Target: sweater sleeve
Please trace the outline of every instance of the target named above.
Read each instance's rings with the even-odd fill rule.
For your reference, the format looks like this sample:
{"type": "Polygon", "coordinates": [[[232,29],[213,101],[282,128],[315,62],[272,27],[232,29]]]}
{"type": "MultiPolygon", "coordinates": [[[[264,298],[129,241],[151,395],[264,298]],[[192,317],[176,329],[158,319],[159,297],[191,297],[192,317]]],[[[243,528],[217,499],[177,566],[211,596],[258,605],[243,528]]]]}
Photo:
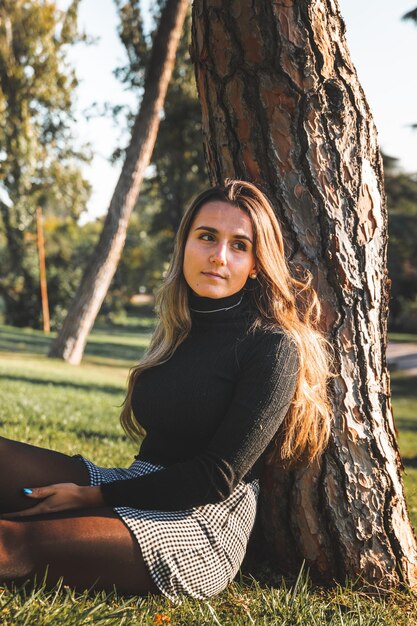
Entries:
{"type": "Polygon", "coordinates": [[[140,477],[103,484],[101,489],[105,503],[111,506],[130,506],[136,508],[158,510],[181,510],[220,501],[228,497],[238,483],[254,465],[274,437],[286,414],[294,395],[297,379],[299,362],[296,345],[282,332],[264,332],[250,338],[250,346],[241,357],[241,369],[232,402],[221,424],[203,452],[188,460],[140,477]]]}

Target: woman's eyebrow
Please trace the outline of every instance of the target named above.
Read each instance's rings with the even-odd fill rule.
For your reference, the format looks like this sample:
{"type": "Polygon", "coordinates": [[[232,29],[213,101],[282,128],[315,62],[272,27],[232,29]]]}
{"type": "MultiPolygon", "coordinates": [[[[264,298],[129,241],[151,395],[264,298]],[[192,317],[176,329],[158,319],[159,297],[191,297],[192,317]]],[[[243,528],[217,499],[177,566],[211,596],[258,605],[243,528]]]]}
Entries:
{"type": "MultiPolygon", "coordinates": [[[[214,234],[218,234],[219,233],[218,229],[217,229],[213,227],[207,226],[201,225],[203,226],[199,226],[194,229],[195,231],[200,230],[205,230],[210,232],[214,234]]],[[[238,233],[232,235],[233,238],[246,240],[248,241],[252,244],[253,243],[250,237],[244,234],[238,233]]]]}

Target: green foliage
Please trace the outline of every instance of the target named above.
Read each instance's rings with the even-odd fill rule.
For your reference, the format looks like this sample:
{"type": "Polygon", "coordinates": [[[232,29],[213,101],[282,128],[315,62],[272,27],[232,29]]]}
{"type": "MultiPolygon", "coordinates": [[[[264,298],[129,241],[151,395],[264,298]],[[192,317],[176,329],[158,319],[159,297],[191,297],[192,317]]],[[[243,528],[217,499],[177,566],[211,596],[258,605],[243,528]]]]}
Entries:
{"type": "Polygon", "coordinates": [[[417,22],[417,8],[414,8],[403,15],[402,19],[407,20],[411,20],[415,22],[417,22]]]}
{"type": "Polygon", "coordinates": [[[391,313],[390,324],[392,328],[413,331],[417,330],[417,175],[403,172],[397,168],[397,159],[384,155],[385,177],[385,184],[387,197],[389,224],[388,267],[390,277],[392,281],[391,292],[391,313]]]}
{"type": "Polygon", "coordinates": [[[125,47],[129,62],[127,66],[121,66],[115,70],[116,77],[123,83],[129,85],[130,88],[137,88],[142,89],[147,65],[150,55],[150,44],[145,32],[143,20],[143,13],[140,0],[131,0],[127,2],[123,0],[114,0],[118,10],[120,21],[118,29],[118,33],[122,43],[125,47]]]}
{"type": "Polygon", "coordinates": [[[4,0],[0,5],[0,224],[2,236],[0,293],[5,303],[7,321],[20,325],[37,325],[40,311],[34,218],[36,206],[41,205],[47,214],[77,218],[85,207],[91,188],[80,172],[80,162],[90,159],[86,147],[78,148],[74,144],[70,128],[73,117],[73,102],[77,79],[68,61],[68,47],[86,39],[77,29],[77,12],[79,0],[73,0],[67,11],[58,10],[55,2],[39,0],[4,0]]]}
{"type": "Polygon", "coordinates": [[[97,243],[102,226],[101,221],[90,222],[82,226],[69,217],[65,218],[50,216],[45,220],[45,250],[47,261],[48,296],[53,329],[61,324],[67,313],[67,309],[74,296],[91,252],[97,243]]]}
{"type": "MultiPolygon", "coordinates": [[[[82,226],[69,217],[65,218],[58,216],[48,215],[44,221],[45,248],[48,291],[48,296],[52,328],[59,326],[66,314],[67,308],[73,297],[80,281],[83,269],[87,263],[90,252],[98,240],[101,225],[99,221],[86,224],[82,226]]],[[[34,234],[26,232],[23,239],[25,246],[24,262],[29,264],[29,270],[26,277],[26,281],[23,285],[21,277],[18,273],[8,279],[14,279],[15,291],[25,298],[24,303],[17,299],[12,322],[17,326],[27,326],[28,317],[38,320],[40,313],[38,256],[34,234]]],[[[8,251],[5,239],[0,237],[0,266],[7,264],[8,251]]],[[[9,309],[4,316],[7,322],[7,315],[11,313],[9,309]]]]}
{"type": "MultiPolygon", "coordinates": [[[[209,626],[216,624],[227,626],[275,625],[280,626],[413,626],[416,622],[417,599],[407,590],[383,594],[374,589],[370,595],[348,583],[328,589],[313,586],[303,571],[296,580],[283,580],[265,567],[253,577],[242,574],[222,593],[206,602],[186,598],[179,607],[158,596],[143,598],[101,593],[77,593],[62,585],[49,592],[41,584],[0,589],[0,623],[4,626],[42,625],[47,626],[72,626],[76,624],[136,625],[209,626]]],[[[135,326],[119,331],[95,330],[90,336],[84,363],[76,368],[62,361],[54,361],[46,357],[51,338],[35,330],[0,327],[0,423],[2,435],[57,449],[68,454],[80,453],[105,466],[128,464],[136,452],[136,446],[126,439],[117,420],[129,366],[140,358],[150,338],[149,319],[138,319],[135,326]]],[[[393,376],[393,401],[406,470],[406,487],[413,523],[417,524],[417,473],[415,469],[415,451],[417,447],[417,400],[414,392],[415,380],[398,373],[393,376]]]]}

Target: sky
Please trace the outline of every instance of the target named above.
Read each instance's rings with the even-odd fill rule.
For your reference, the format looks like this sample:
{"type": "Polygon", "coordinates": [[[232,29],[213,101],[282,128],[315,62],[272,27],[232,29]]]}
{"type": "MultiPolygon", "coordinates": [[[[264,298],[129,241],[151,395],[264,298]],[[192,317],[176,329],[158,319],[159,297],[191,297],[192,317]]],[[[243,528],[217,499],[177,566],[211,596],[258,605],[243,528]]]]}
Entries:
{"type": "Polygon", "coordinates": [[[417,7],[417,0],[339,0],[340,9],[346,25],[346,34],[351,56],[372,111],[378,131],[380,144],[383,151],[391,156],[400,158],[400,163],[406,171],[417,171],[417,130],[411,130],[410,125],[417,122],[417,74],[416,70],[417,50],[417,25],[411,21],[401,19],[404,14],[417,7]]]}
{"type": "MultiPolygon", "coordinates": [[[[417,130],[411,130],[410,125],[417,122],[417,24],[400,19],[406,12],[417,7],[417,0],[339,0],[339,6],[346,25],[348,46],[361,83],[373,113],[379,136],[380,145],[384,152],[400,159],[399,163],[406,171],[417,172],[417,130]]],[[[83,112],[95,102],[101,103],[128,104],[136,108],[135,98],[128,92],[124,91],[113,75],[114,68],[125,62],[125,53],[116,33],[117,17],[113,0],[81,0],[79,25],[99,41],[95,44],[87,47],[81,45],[71,54],[80,80],[77,99],[78,119],[76,130],[80,140],[90,142],[95,155],[92,165],[85,168],[85,175],[91,182],[93,190],[85,219],[91,219],[106,212],[120,171],[120,165],[110,166],[109,157],[120,140],[120,131],[110,119],[95,119],[86,121],[83,112]]],[[[64,7],[68,0],[61,0],[59,4],[64,7]]]]}

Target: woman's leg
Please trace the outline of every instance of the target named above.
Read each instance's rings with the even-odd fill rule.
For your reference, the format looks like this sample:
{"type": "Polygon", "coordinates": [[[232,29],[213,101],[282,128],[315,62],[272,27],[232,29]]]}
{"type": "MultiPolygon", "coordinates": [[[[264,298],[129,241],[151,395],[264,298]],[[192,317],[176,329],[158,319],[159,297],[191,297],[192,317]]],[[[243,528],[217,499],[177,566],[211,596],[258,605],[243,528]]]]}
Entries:
{"type": "Polygon", "coordinates": [[[33,500],[22,495],[22,488],[27,487],[39,487],[61,482],[71,482],[84,486],[89,485],[89,475],[85,464],[79,459],[61,453],[0,437],[0,513],[12,512],[33,506],[33,500]]]}
{"type": "Polygon", "coordinates": [[[42,579],[47,570],[47,583],[50,587],[62,577],[65,583],[79,590],[89,589],[110,591],[115,587],[119,592],[145,595],[150,592],[159,593],[149,574],[138,545],[128,529],[112,509],[104,508],[100,509],[39,517],[34,517],[16,520],[0,520],[0,583],[15,582],[19,583],[36,575],[38,580],[42,579]]]}

